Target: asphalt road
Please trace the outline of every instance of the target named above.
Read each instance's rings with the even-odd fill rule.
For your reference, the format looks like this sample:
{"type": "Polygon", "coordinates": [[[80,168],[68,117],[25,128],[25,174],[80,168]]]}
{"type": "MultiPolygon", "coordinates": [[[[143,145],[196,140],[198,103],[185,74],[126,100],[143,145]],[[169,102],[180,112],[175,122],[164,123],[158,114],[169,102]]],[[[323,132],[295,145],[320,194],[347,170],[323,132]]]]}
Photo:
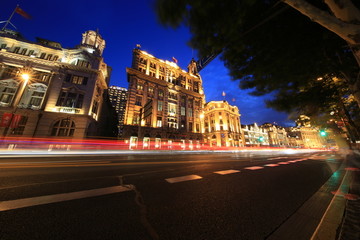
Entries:
{"type": "Polygon", "coordinates": [[[35,156],[28,158],[13,157],[0,159],[0,217],[0,240],[41,239],[188,239],[266,239],[277,229],[319,189],[339,167],[342,162],[342,157],[330,152],[323,152],[292,154],[270,153],[207,153],[183,154],[178,153],[148,154],[104,155],[41,157],[35,156]]]}

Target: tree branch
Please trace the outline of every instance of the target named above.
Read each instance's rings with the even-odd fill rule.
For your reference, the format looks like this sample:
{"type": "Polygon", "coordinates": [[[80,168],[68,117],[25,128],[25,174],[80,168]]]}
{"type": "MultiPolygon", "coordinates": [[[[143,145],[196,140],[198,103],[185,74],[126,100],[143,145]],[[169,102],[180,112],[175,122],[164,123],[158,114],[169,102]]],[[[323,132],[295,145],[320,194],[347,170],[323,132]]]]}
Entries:
{"type": "Polygon", "coordinates": [[[324,0],[324,1],[328,6],[334,15],[334,16],[343,21],[349,23],[360,23],[360,12],[358,8],[354,6],[354,5],[351,0],[324,0]]]}
{"type": "Polygon", "coordinates": [[[284,2],[308,17],[313,21],[318,23],[329,30],[333,32],[346,41],[352,45],[356,45],[360,44],[360,25],[348,23],[342,21],[334,16],[330,15],[327,11],[324,11],[310,4],[304,0],[283,0],[284,2]]]}

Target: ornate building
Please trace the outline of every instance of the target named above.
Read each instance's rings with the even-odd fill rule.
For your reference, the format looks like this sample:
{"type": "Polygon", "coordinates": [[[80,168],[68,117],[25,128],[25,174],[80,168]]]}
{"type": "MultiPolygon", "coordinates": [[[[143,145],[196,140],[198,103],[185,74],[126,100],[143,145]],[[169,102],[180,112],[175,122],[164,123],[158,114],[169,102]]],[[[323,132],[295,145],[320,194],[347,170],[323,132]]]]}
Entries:
{"type": "Polygon", "coordinates": [[[142,143],[144,148],[149,147],[150,140],[155,141],[155,147],[161,147],[162,144],[167,144],[170,149],[174,141],[181,141],[184,147],[188,146],[192,147],[194,142],[198,143],[202,140],[200,115],[202,112],[205,99],[200,75],[196,71],[196,66],[194,60],[189,64],[188,71],[182,70],[176,63],[158,59],[137,47],[133,52],[132,67],[127,69],[128,80],[129,84],[128,91],[128,98],[126,110],[123,134],[123,138],[126,140],[130,139],[130,145],[135,147],[138,143],[142,143]]]}
{"type": "Polygon", "coordinates": [[[124,123],[125,114],[128,92],[126,88],[119,87],[115,86],[110,86],[108,90],[109,92],[109,98],[112,105],[115,109],[118,117],[118,124],[117,124],[119,132],[118,131],[118,136],[121,136],[124,123]]]}
{"type": "Polygon", "coordinates": [[[226,101],[212,101],[205,104],[204,111],[204,142],[209,144],[211,146],[234,147],[243,146],[243,142],[242,138],[240,120],[240,114],[238,109],[236,106],[232,106],[226,101]]]}
{"type": "Polygon", "coordinates": [[[74,48],[68,49],[63,48],[60,43],[38,38],[36,42],[26,40],[18,33],[8,30],[0,31],[0,114],[1,118],[0,131],[1,136],[16,136],[39,137],[47,136],[81,138],[89,136],[98,136],[102,134],[102,130],[99,126],[100,117],[103,104],[103,92],[108,86],[111,70],[104,62],[102,55],[105,45],[103,38],[96,31],[88,31],[83,34],[81,44],[74,48]]]}
{"type": "Polygon", "coordinates": [[[273,147],[287,147],[289,144],[287,136],[287,133],[285,128],[274,124],[268,123],[266,123],[260,126],[260,127],[264,129],[268,132],[269,141],[269,145],[273,147]]]}
{"type": "Polygon", "coordinates": [[[252,146],[250,147],[259,146],[269,146],[269,139],[267,130],[261,127],[259,127],[255,122],[254,124],[246,125],[242,125],[242,129],[244,137],[245,145],[246,146],[252,146]]]}

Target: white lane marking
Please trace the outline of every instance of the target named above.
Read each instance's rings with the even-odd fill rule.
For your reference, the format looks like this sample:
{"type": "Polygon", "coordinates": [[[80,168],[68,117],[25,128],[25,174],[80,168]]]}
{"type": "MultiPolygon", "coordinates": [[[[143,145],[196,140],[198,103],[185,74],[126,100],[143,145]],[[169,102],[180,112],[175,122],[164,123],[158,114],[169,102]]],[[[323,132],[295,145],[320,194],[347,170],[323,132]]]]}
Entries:
{"type": "Polygon", "coordinates": [[[112,186],[114,187],[109,187],[82,191],[50,195],[28,198],[14,200],[4,201],[0,202],[0,211],[4,211],[33,206],[46,204],[59,202],[72,200],[85,198],[98,196],[127,191],[129,191],[132,189],[122,186],[112,186]]]}
{"type": "Polygon", "coordinates": [[[235,173],[241,172],[238,170],[222,170],[224,171],[221,171],[213,172],[217,174],[223,175],[235,173]]]}
{"type": "Polygon", "coordinates": [[[275,167],[280,165],[278,164],[267,164],[263,166],[271,167],[275,167]]]}
{"type": "Polygon", "coordinates": [[[197,175],[188,175],[186,176],[171,178],[164,179],[168,182],[171,183],[175,183],[180,182],[193,180],[202,179],[202,177],[197,175]]]}
{"type": "Polygon", "coordinates": [[[247,167],[243,169],[253,170],[257,170],[265,168],[263,167],[258,166],[254,166],[252,167],[247,167]]]}
{"type": "Polygon", "coordinates": [[[284,165],[290,164],[291,163],[285,162],[280,162],[277,164],[284,165]]]}
{"type": "Polygon", "coordinates": [[[275,158],[270,158],[267,160],[272,160],[281,159],[285,159],[289,157],[273,157],[275,158]]]}

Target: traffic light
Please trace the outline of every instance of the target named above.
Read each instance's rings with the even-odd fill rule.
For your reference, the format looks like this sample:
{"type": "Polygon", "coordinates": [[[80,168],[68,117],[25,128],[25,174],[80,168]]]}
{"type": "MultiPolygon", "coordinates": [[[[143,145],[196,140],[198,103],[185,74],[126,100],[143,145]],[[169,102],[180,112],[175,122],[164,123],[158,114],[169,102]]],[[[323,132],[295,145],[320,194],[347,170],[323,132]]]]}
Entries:
{"type": "Polygon", "coordinates": [[[325,137],[327,134],[325,130],[320,130],[320,136],[325,137]]]}
{"type": "Polygon", "coordinates": [[[258,139],[259,142],[263,142],[264,141],[264,137],[262,136],[261,135],[258,139]]]}

